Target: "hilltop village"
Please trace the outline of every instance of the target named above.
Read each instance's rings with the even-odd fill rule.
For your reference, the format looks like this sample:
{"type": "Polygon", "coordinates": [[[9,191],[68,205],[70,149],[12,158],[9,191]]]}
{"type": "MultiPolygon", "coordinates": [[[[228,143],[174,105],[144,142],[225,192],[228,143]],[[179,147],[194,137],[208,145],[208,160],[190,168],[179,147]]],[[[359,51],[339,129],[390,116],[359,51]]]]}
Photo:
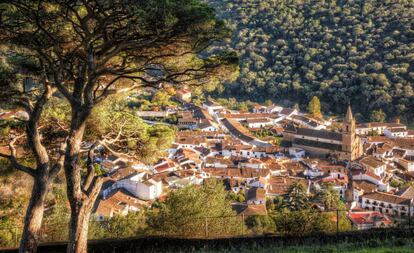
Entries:
{"type": "Polygon", "coordinates": [[[153,111],[137,112],[143,118],[165,117],[170,114],[176,114],[178,131],[174,142],[167,155],[153,165],[147,165],[140,162],[112,155],[102,159],[100,165],[108,173],[94,211],[97,219],[103,220],[118,214],[125,214],[148,207],[157,200],[162,201],[168,192],[193,184],[198,185],[211,178],[222,180],[227,190],[246,196],[242,202],[233,203],[235,209],[239,215],[267,215],[266,200],[284,195],[292,184],[299,183],[304,186],[308,195],[329,185],[335,189],[347,207],[348,217],[356,228],[390,225],[404,217],[414,213],[412,202],[414,198],[414,189],[410,184],[414,176],[414,132],[401,123],[382,123],[374,122],[359,124],[354,119],[351,105],[347,108],[345,117],[341,120],[315,118],[297,110],[274,105],[268,106],[256,105],[252,112],[241,112],[228,109],[211,100],[199,106],[191,104],[191,91],[181,90],[176,93],[176,99],[180,102],[180,106],[163,111],[153,111]]]}

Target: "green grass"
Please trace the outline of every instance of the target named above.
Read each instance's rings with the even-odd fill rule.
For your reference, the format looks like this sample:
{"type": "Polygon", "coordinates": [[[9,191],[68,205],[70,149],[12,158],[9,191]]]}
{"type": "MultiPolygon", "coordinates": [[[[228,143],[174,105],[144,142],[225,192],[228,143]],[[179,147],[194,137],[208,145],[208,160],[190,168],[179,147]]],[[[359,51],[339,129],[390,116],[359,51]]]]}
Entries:
{"type": "Polygon", "coordinates": [[[277,247],[273,248],[244,250],[226,251],[201,251],[198,253],[214,253],[218,252],[235,253],[273,253],[277,252],[290,253],[349,253],[406,253],[410,253],[414,252],[414,247],[407,246],[397,247],[388,247],[366,248],[358,248],[360,249],[352,248],[354,249],[348,248],[341,248],[339,244],[338,247],[289,247],[283,248],[277,247]]]}
{"type": "Polygon", "coordinates": [[[352,253],[410,253],[414,252],[414,245],[412,241],[408,240],[395,239],[390,241],[381,242],[377,240],[371,240],[361,244],[344,243],[335,245],[317,245],[295,246],[286,246],[288,247],[277,246],[265,248],[253,247],[250,249],[245,248],[240,249],[217,251],[195,251],[201,253],[269,253],[281,252],[286,253],[343,253],[347,252],[352,253]]]}

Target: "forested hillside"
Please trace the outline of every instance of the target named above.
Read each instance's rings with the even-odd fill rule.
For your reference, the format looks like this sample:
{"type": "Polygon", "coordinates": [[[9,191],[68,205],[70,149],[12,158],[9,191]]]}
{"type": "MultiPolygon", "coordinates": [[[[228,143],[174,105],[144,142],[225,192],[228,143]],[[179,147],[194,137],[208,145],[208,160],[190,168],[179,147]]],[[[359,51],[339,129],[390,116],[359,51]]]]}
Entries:
{"type": "Polygon", "coordinates": [[[219,16],[227,21],[234,30],[231,44],[221,46],[237,50],[241,58],[240,65],[240,76],[237,81],[225,87],[220,95],[232,96],[259,101],[270,99],[277,101],[289,99],[293,102],[300,102],[302,106],[308,102],[315,94],[321,98],[323,109],[342,114],[350,98],[354,111],[359,111],[368,120],[373,110],[383,109],[390,120],[398,114],[403,119],[412,119],[414,108],[414,0],[387,0],[383,1],[371,0],[344,0],[340,1],[306,0],[207,0],[211,5],[215,7],[219,16]]]}

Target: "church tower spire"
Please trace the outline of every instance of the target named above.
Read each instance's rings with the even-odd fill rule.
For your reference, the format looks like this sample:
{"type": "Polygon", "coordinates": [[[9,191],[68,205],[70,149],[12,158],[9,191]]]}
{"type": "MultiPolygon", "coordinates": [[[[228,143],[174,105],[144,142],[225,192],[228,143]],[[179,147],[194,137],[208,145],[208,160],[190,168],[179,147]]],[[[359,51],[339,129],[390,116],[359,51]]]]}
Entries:
{"type": "Polygon", "coordinates": [[[351,161],[362,155],[362,151],[360,139],[359,138],[356,134],[356,122],[353,116],[351,107],[349,104],[348,106],[345,118],[342,124],[342,151],[346,152],[349,154],[349,158],[347,158],[351,161]]]}
{"type": "Polygon", "coordinates": [[[342,131],[344,134],[353,135],[355,134],[356,128],[355,130],[356,126],[355,120],[353,117],[352,110],[350,105],[348,105],[348,106],[345,119],[344,120],[342,126],[342,131]]]}
{"type": "Polygon", "coordinates": [[[349,103],[347,110],[346,116],[346,120],[347,122],[351,122],[353,121],[353,117],[352,110],[350,105],[349,103]]]}

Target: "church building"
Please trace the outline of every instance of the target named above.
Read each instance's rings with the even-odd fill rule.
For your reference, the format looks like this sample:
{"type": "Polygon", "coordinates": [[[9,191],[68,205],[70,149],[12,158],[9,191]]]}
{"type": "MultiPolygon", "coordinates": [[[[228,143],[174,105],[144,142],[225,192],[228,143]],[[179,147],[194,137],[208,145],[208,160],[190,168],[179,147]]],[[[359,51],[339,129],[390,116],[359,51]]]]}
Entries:
{"type": "Polygon", "coordinates": [[[350,105],[347,110],[346,117],[342,124],[342,132],[337,132],[325,130],[317,130],[308,128],[298,127],[292,125],[286,128],[283,134],[284,142],[294,147],[304,149],[309,156],[324,157],[334,157],[340,160],[346,160],[351,161],[355,160],[363,155],[363,148],[361,138],[356,133],[356,123],[352,113],[350,105]]]}

